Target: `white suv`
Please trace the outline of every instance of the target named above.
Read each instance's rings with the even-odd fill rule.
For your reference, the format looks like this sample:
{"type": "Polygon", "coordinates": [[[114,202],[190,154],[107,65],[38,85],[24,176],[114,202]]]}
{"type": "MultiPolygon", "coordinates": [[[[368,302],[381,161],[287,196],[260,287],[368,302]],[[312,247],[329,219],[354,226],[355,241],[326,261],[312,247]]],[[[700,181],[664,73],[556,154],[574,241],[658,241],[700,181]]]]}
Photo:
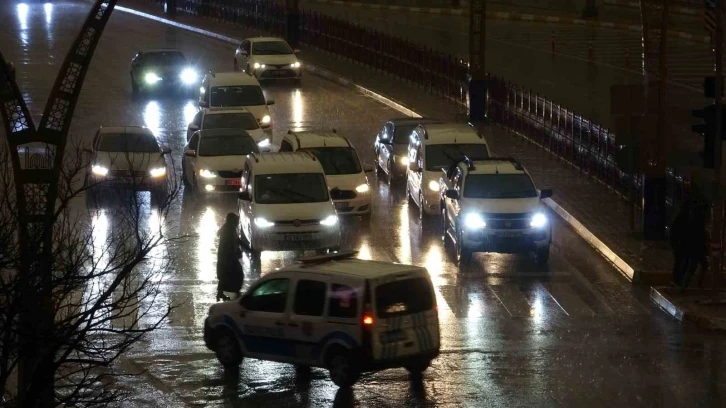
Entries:
{"type": "Polygon", "coordinates": [[[366,173],[373,171],[373,166],[362,166],[356,150],[347,138],[334,131],[330,132],[311,131],[297,132],[289,131],[281,143],[280,152],[293,151],[302,151],[311,153],[319,160],[325,172],[328,186],[336,209],[339,214],[359,215],[367,215],[371,213],[371,192],[366,173]]]}
{"type": "Polygon", "coordinates": [[[316,157],[308,153],[262,153],[249,155],[244,165],[240,181],[239,207],[241,235],[249,242],[255,259],[258,260],[261,251],[315,250],[327,250],[334,251],[339,249],[341,240],[338,218],[329,194],[322,166],[316,157]]]}
{"type": "Polygon", "coordinates": [[[548,262],[551,240],[551,228],[548,218],[541,205],[541,200],[552,196],[552,190],[546,189],[538,190],[522,165],[512,158],[488,158],[490,159],[472,161],[466,160],[451,166],[440,180],[441,187],[442,229],[445,238],[450,237],[455,245],[457,258],[461,264],[469,264],[474,252],[488,252],[511,253],[534,252],[538,263],[542,266],[548,262]]]}
{"type": "Polygon", "coordinates": [[[199,104],[200,108],[219,107],[243,107],[253,114],[263,130],[267,132],[272,132],[272,118],[268,106],[274,104],[274,99],[266,98],[258,80],[253,76],[246,73],[234,72],[221,72],[219,73],[209,73],[203,78],[200,90],[199,104]]]}
{"type": "Polygon", "coordinates": [[[245,108],[241,107],[234,107],[232,108],[206,108],[199,111],[188,125],[186,141],[189,141],[195,132],[201,130],[224,129],[236,129],[245,131],[257,144],[261,151],[269,151],[271,144],[271,137],[268,133],[263,131],[255,117],[245,108]]]}
{"type": "Polygon", "coordinates": [[[302,76],[302,71],[301,64],[298,60],[296,54],[300,52],[291,48],[284,39],[271,37],[258,37],[246,39],[242,42],[236,51],[234,59],[234,71],[243,70],[254,75],[258,80],[279,79],[294,79],[299,82],[302,76]]]}

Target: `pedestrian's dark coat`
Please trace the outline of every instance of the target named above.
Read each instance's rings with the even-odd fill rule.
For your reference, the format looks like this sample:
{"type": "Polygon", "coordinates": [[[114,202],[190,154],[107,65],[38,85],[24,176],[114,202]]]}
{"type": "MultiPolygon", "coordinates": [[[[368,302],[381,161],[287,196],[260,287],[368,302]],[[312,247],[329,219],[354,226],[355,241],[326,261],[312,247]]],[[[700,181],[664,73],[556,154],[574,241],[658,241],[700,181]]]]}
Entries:
{"type": "Polygon", "coordinates": [[[242,286],[244,277],[243,269],[239,261],[241,257],[241,251],[240,240],[237,234],[237,226],[240,218],[235,214],[229,213],[225,222],[218,232],[219,239],[219,243],[217,255],[217,277],[219,282],[218,287],[220,291],[231,292],[239,292],[242,286]]]}

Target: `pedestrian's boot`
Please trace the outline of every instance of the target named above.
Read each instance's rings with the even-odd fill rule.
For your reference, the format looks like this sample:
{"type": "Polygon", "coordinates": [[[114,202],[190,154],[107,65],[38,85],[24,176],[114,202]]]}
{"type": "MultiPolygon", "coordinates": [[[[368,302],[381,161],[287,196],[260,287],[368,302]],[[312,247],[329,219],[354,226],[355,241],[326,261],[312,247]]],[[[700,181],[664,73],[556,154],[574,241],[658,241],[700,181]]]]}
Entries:
{"type": "Polygon", "coordinates": [[[229,301],[230,299],[230,297],[226,296],[222,291],[218,291],[217,294],[216,300],[217,302],[222,301],[229,301]]]}

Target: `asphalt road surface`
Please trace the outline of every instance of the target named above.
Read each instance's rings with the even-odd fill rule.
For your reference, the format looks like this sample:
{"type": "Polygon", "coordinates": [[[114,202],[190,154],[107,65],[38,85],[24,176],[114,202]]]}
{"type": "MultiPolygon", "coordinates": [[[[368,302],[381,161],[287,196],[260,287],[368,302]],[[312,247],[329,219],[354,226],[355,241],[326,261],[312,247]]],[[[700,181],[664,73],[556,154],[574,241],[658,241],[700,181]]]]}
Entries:
{"type": "MultiPolygon", "coordinates": [[[[134,392],[121,406],[370,406],[374,407],[433,406],[461,407],[504,406],[721,406],[726,396],[726,338],[681,326],[650,305],[645,291],[632,287],[624,278],[552,214],[554,241],[549,267],[537,268],[532,257],[479,253],[471,266],[460,270],[452,261],[450,245],[444,245],[435,226],[420,225],[416,209],[407,204],[401,186],[391,186],[369,174],[375,197],[370,221],[352,219],[343,221],[344,247],[359,250],[361,257],[427,266],[437,291],[442,335],[442,353],[420,381],[411,380],[404,369],[366,375],[351,391],[337,391],[324,370],[315,369],[307,382],[296,378],[292,366],[246,359],[237,377],[226,376],[213,355],[202,343],[202,325],[208,309],[215,300],[216,233],[226,213],[237,209],[234,196],[195,197],[185,192],[164,220],[155,220],[151,209],[147,220],[165,223],[167,235],[191,235],[172,249],[174,273],[164,277],[162,302],[179,304],[166,323],[124,357],[118,366],[130,373],[145,370],[143,375],[124,379],[121,384],[134,392]]],[[[110,20],[90,68],[72,126],[72,135],[88,142],[99,125],[145,125],[173,149],[172,158],[179,164],[187,124],[197,109],[193,100],[173,98],[132,100],[128,72],[130,59],[140,48],[178,47],[201,67],[217,70],[231,70],[233,46],[117,11],[110,20]]],[[[24,6],[6,3],[0,7],[0,51],[18,67],[18,80],[35,116],[41,111],[60,64],[88,11],[88,3],[55,2],[51,5],[35,3],[24,6]]],[[[288,129],[335,129],[351,138],[366,163],[373,163],[371,147],[374,134],[388,118],[402,115],[362,95],[308,74],[300,87],[281,85],[267,87],[266,92],[277,101],[272,110],[276,145],[288,129]]],[[[293,254],[263,253],[261,269],[252,269],[245,255],[245,287],[267,272],[294,261],[293,254]]],[[[103,211],[90,214],[101,238],[113,223],[103,211]]],[[[76,210],[85,211],[84,200],[77,200],[76,210]]]]}

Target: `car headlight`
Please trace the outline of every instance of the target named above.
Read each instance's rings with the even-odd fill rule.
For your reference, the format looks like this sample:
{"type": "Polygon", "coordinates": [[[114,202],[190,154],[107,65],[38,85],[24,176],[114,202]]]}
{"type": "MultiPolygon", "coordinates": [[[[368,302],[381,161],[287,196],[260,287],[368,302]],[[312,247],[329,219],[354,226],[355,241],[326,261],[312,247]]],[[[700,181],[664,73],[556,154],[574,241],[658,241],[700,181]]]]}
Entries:
{"type": "Polygon", "coordinates": [[[154,73],[152,71],[151,73],[147,73],[144,78],[146,83],[149,84],[154,84],[162,80],[163,79],[154,73]]]}
{"type": "Polygon", "coordinates": [[[430,190],[435,191],[440,191],[440,185],[437,181],[433,180],[429,182],[428,186],[430,190]]]}
{"type": "Polygon", "coordinates": [[[271,222],[262,217],[258,217],[254,219],[254,222],[256,226],[262,228],[266,228],[271,227],[275,225],[274,222],[271,222]]]}
{"type": "Polygon", "coordinates": [[[398,161],[401,165],[405,166],[409,166],[410,162],[409,158],[406,156],[400,156],[399,158],[398,156],[398,161]]]}
{"type": "Polygon", "coordinates": [[[336,225],[338,221],[338,217],[335,215],[331,215],[320,221],[320,224],[324,226],[332,226],[336,225]]]}
{"type": "Polygon", "coordinates": [[[258,147],[262,148],[266,148],[270,146],[270,142],[269,139],[264,139],[258,143],[258,147]]]}
{"type": "Polygon", "coordinates": [[[200,169],[199,173],[201,177],[206,178],[212,178],[216,177],[216,174],[215,174],[211,171],[207,169],[200,169]]]}
{"type": "Polygon", "coordinates": [[[475,213],[471,213],[466,215],[464,220],[464,224],[466,228],[475,229],[486,228],[486,223],[483,218],[479,214],[475,213]]]}
{"type": "Polygon", "coordinates": [[[367,184],[362,184],[358,186],[357,186],[355,190],[359,193],[364,193],[369,191],[369,185],[367,184]]]}
{"type": "Polygon", "coordinates": [[[206,90],[205,87],[201,86],[199,90],[201,94],[205,94],[206,90]]]}
{"type": "Polygon", "coordinates": [[[192,84],[196,82],[197,82],[198,77],[197,73],[194,69],[190,68],[186,68],[181,72],[180,77],[180,79],[186,84],[192,84]]]}
{"type": "Polygon", "coordinates": [[[535,213],[532,218],[530,224],[531,227],[536,228],[541,228],[547,225],[547,217],[542,213],[535,213]]]}
{"type": "Polygon", "coordinates": [[[301,65],[300,62],[296,62],[289,65],[293,68],[300,68],[301,65]]]}
{"type": "Polygon", "coordinates": [[[155,178],[161,177],[165,175],[166,173],[166,168],[164,167],[157,167],[159,168],[154,168],[150,170],[150,175],[155,178]]]}
{"type": "Polygon", "coordinates": [[[93,165],[91,170],[93,174],[101,176],[106,176],[108,173],[109,169],[105,167],[97,165],[93,165]]]}
{"type": "Polygon", "coordinates": [[[256,62],[256,63],[253,64],[253,68],[256,69],[263,68],[263,70],[266,66],[265,64],[261,64],[256,62]]]}
{"type": "Polygon", "coordinates": [[[264,115],[260,121],[263,124],[269,124],[271,121],[271,117],[268,115],[264,115]]]}

